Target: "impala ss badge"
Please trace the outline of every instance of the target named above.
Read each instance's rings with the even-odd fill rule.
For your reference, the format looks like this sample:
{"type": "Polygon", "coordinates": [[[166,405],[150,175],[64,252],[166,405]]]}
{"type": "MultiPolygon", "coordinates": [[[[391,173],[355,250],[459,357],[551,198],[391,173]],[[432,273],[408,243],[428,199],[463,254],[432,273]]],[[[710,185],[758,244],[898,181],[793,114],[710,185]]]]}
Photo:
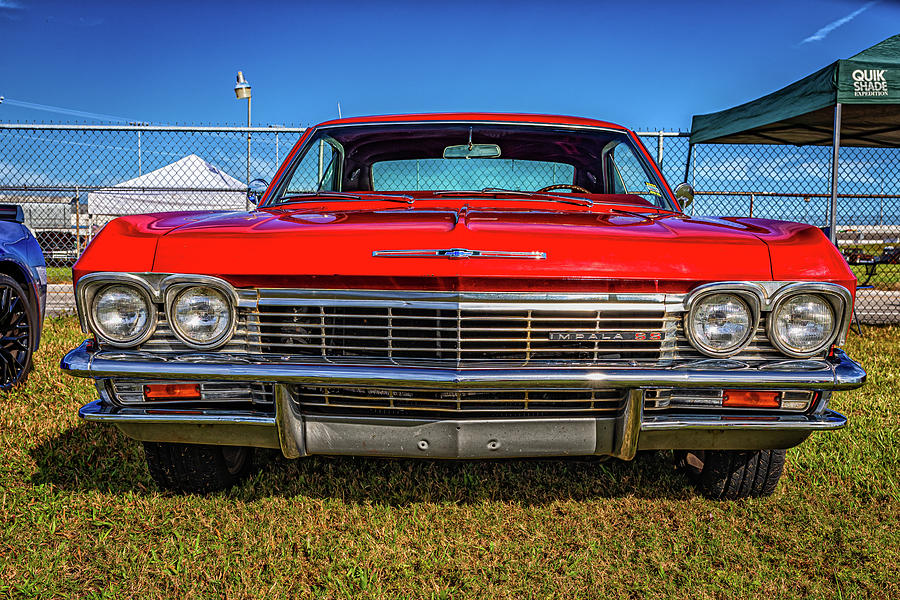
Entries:
{"type": "Polygon", "coordinates": [[[444,249],[400,250],[376,250],[372,252],[373,257],[431,258],[446,258],[457,259],[480,258],[507,258],[530,259],[546,259],[546,253],[538,251],[509,251],[475,250],[456,248],[444,249]]]}
{"type": "Polygon", "coordinates": [[[629,341],[662,341],[662,332],[654,331],[615,331],[593,332],[577,332],[553,331],[549,333],[549,341],[614,341],[618,340],[629,341]]]}

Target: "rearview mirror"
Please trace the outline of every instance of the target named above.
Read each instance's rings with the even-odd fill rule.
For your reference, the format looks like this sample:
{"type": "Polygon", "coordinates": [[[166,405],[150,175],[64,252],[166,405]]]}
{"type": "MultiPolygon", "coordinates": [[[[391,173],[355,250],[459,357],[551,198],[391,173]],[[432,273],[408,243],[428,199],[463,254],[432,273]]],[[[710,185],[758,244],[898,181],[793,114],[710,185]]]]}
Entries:
{"type": "Polygon", "coordinates": [[[674,193],[675,196],[681,206],[682,211],[685,211],[693,202],[695,193],[693,187],[689,184],[685,182],[680,184],[675,188],[674,193]]]}
{"type": "Polygon", "coordinates": [[[247,198],[253,205],[257,205],[260,199],[265,192],[268,186],[268,182],[260,178],[250,181],[247,190],[247,198]]]}
{"type": "Polygon", "coordinates": [[[449,159],[491,158],[499,157],[501,153],[500,147],[495,144],[464,144],[445,147],[442,158],[449,159]]]}

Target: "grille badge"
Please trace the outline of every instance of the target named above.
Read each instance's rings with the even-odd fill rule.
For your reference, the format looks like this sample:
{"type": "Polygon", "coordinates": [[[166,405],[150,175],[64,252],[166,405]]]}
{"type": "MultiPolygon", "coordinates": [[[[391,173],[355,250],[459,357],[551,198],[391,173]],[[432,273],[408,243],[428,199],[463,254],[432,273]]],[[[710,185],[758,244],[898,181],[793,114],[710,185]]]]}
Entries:
{"type": "Polygon", "coordinates": [[[475,250],[459,248],[451,248],[447,249],[392,250],[376,250],[372,252],[373,257],[423,258],[444,258],[457,259],[480,258],[504,258],[535,259],[539,260],[546,259],[546,253],[539,251],[509,251],[475,250]]]}
{"type": "Polygon", "coordinates": [[[548,333],[550,341],[600,341],[613,340],[617,341],[621,340],[626,341],[662,341],[662,332],[656,331],[615,331],[593,332],[579,332],[553,331],[548,333]]]}

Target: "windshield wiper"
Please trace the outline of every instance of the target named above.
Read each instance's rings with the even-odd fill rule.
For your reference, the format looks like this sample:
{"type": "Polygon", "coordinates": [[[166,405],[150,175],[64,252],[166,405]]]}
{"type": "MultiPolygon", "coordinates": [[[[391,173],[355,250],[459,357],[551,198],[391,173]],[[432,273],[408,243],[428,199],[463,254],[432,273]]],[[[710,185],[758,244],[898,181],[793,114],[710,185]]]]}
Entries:
{"type": "Polygon", "coordinates": [[[361,194],[353,194],[345,192],[327,191],[309,192],[297,193],[282,197],[277,204],[281,204],[291,200],[300,199],[314,199],[320,197],[333,198],[352,201],[372,199],[394,202],[400,202],[408,205],[412,205],[414,201],[414,197],[408,195],[398,194],[367,193],[361,194]]]}
{"type": "Polygon", "coordinates": [[[663,215],[660,213],[654,213],[651,217],[651,215],[628,210],[623,209],[619,208],[610,208],[610,211],[640,218],[645,220],[652,221],[659,216],[670,216],[668,215],[663,215]]]}
{"type": "Polygon", "coordinates": [[[482,193],[489,193],[531,197],[532,201],[551,201],[580,206],[590,207],[594,204],[590,199],[576,200],[553,194],[506,189],[500,188],[488,187],[481,190],[442,190],[431,193],[436,196],[443,196],[466,195],[482,193]]]}
{"type": "Polygon", "coordinates": [[[642,213],[636,212],[632,210],[627,210],[620,208],[609,208],[610,212],[614,212],[629,216],[630,217],[636,217],[639,219],[643,219],[646,221],[651,221],[654,219],[650,215],[646,215],[642,213]]]}
{"type": "Polygon", "coordinates": [[[484,193],[500,193],[517,195],[538,196],[549,198],[561,202],[581,206],[592,206],[594,202],[588,199],[576,200],[563,196],[541,192],[529,192],[525,191],[491,187],[488,187],[481,190],[484,193]]]}

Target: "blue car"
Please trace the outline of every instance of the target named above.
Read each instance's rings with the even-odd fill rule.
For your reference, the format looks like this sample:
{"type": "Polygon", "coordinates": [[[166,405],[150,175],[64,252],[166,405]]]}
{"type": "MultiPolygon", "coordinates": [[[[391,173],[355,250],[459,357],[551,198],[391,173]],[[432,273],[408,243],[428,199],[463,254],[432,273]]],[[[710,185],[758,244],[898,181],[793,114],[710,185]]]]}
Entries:
{"type": "Polygon", "coordinates": [[[46,303],[47,277],[45,262],[40,246],[30,230],[25,226],[22,208],[16,205],[0,204],[0,391],[24,383],[32,366],[32,357],[38,347],[46,303]]]}

